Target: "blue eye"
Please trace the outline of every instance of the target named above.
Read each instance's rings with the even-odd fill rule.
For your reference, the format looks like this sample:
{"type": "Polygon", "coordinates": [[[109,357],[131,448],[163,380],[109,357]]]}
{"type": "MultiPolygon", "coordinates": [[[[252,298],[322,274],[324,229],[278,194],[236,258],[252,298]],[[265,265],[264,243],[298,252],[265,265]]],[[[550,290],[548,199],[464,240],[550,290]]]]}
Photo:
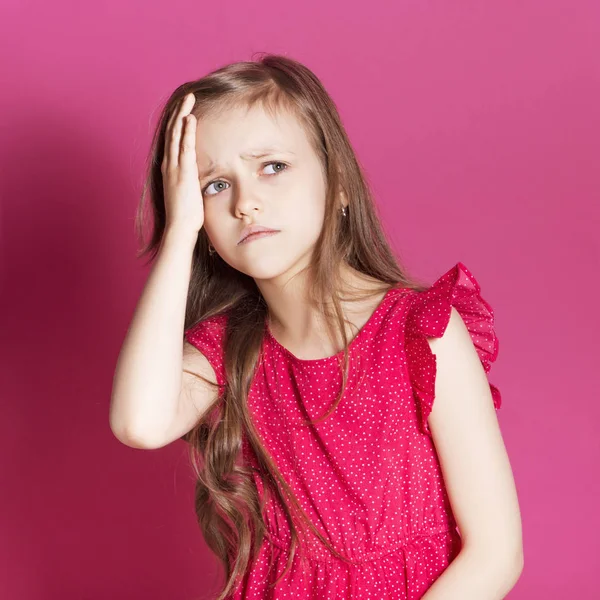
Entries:
{"type": "MultiPolygon", "coordinates": [[[[278,161],[271,161],[273,162],[264,163],[262,167],[266,167],[272,165],[281,165],[283,168],[274,171],[276,172],[268,175],[270,176],[277,175],[277,174],[283,172],[290,166],[285,163],[278,161]]],[[[211,185],[215,184],[224,184],[227,182],[220,180],[216,180],[207,184],[202,191],[202,194],[210,196],[217,195],[221,191],[227,188],[222,188],[215,193],[206,194],[206,192],[211,185]]]]}

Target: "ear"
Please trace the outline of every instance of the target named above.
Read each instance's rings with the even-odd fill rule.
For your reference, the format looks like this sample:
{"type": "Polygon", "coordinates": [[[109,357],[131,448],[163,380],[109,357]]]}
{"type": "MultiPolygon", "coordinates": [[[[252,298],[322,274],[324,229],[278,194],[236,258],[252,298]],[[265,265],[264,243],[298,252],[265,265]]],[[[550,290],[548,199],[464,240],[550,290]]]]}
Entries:
{"type": "MultiPolygon", "coordinates": [[[[340,193],[339,191],[340,200],[343,206],[346,207],[348,206],[348,200],[347,195],[341,183],[340,184],[340,193]]],[[[338,169],[338,175],[340,183],[341,181],[341,173],[338,169]]]]}
{"type": "Polygon", "coordinates": [[[344,191],[342,191],[344,190],[340,191],[340,200],[343,206],[346,207],[348,206],[348,200],[346,195],[344,191]]]}

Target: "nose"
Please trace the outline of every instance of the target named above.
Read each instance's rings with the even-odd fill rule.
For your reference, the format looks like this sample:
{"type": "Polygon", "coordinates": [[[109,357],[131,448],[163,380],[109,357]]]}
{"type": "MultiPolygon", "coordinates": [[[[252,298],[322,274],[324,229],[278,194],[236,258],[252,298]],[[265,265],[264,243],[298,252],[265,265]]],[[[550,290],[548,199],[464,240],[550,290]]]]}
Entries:
{"type": "Polygon", "coordinates": [[[235,195],[234,206],[235,213],[238,218],[244,215],[249,215],[262,210],[263,204],[259,197],[255,188],[249,184],[245,184],[244,186],[238,185],[235,195]]]}

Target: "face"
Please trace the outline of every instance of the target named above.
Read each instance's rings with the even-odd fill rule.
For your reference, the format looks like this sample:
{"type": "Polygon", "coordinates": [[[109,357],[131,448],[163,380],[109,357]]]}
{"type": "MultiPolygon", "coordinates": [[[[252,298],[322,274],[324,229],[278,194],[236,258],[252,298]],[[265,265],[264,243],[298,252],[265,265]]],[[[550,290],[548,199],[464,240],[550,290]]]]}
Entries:
{"type": "Polygon", "coordinates": [[[320,162],[299,122],[289,113],[280,111],[275,120],[258,104],[251,109],[237,108],[215,117],[208,116],[198,121],[196,140],[197,160],[204,205],[204,228],[217,253],[232,267],[258,280],[285,280],[309,264],[314,246],[320,234],[324,218],[326,183],[320,162]],[[256,224],[280,231],[274,235],[257,237],[246,243],[238,244],[243,227],[256,224]],[[210,175],[203,174],[211,167],[215,169],[210,175]],[[261,157],[251,155],[266,154],[261,157]]]}

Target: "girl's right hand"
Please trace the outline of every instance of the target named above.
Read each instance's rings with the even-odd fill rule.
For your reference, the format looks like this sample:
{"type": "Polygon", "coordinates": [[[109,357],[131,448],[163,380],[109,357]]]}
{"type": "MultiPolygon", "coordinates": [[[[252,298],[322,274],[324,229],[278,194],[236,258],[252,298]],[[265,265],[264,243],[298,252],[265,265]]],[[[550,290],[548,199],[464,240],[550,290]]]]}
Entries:
{"type": "Polygon", "coordinates": [[[164,155],[161,167],[166,216],[166,228],[175,228],[192,230],[197,233],[204,225],[204,209],[195,151],[196,133],[196,119],[190,112],[195,103],[195,97],[193,93],[189,93],[182,100],[178,111],[174,111],[170,117],[166,127],[164,155]]]}

